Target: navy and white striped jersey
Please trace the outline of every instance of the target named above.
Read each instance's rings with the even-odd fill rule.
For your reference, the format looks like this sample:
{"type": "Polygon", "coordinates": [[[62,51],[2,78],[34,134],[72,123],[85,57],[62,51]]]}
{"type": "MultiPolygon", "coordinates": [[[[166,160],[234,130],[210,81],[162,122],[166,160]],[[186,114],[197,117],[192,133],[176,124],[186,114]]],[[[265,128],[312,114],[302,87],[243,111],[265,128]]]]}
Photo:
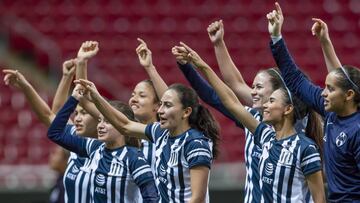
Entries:
{"type": "Polygon", "coordinates": [[[298,133],[277,141],[275,131],[269,126],[261,122],[254,133],[254,140],[256,144],[262,147],[262,155],[259,163],[261,198],[261,202],[292,202],[296,203],[303,202],[311,202],[312,200],[306,180],[305,176],[312,174],[321,170],[321,162],[319,152],[315,142],[302,133],[298,133]]]}
{"type": "MultiPolygon", "coordinates": [[[[262,148],[258,145],[255,145],[254,141],[254,137],[250,131],[246,128],[244,128],[245,132],[245,155],[246,174],[245,187],[245,196],[244,203],[256,202],[260,202],[260,187],[259,183],[260,179],[259,170],[259,163],[262,152],[262,148]]],[[[261,122],[263,118],[261,114],[255,109],[246,106],[245,109],[252,114],[255,119],[261,122]]],[[[239,126],[239,123],[236,124],[239,126]]]]}
{"type": "MultiPolygon", "coordinates": [[[[72,202],[76,203],[79,202],[89,202],[89,199],[86,199],[86,196],[82,195],[87,193],[89,183],[86,179],[82,177],[82,173],[79,173],[80,169],[88,158],[86,157],[81,157],[76,154],[77,153],[71,152],[70,151],[70,156],[68,160],[68,164],[63,177],[63,182],[65,190],[65,195],[64,199],[66,203],[68,202],[72,202]]],[[[66,136],[77,136],[75,130],[75,126],[73,125],[67,125],[65,129],[66,136]]]]}
{"type": "Polygon", "coordinates": [[[155,147],[153,143],[147,140],[141,140],[141,150],[144,155],[144,156],[148,162],[155,176],[155,147]]]}
{"type": "MultiPolygon", "coordinates": [[[[97,140],[78,136],[69,136],[66,123],[78,102],[74,97],[70,97],[58,113],[48,129],[48,137],[53,141],[63,147],[75,153],[79,156],[88,157],[83,166],[79,168],[79,171],[76,177],[76,181],[75,186],[81,187],[78,189],[82,197],[80,202],[132,202],[138,202],[140,193],[146,202],[158,202],[158,193],[153,175],[150,167],[145,158],[138,148],[123,146],[112,150],[105,148],[105,144],[97,140]],[[86,190],[82,190],[84,184],[87,184],[86,190]]],[[[69,202],[79,202],[75,198],[75,201],[68,199],[69,202]]]]}
{"type": "Polygon", "coordinates": [[[93,139],[87,139],[86,144],[86,151],[90,158],[90,161],[86,163],[80,170],[90,174],[90,195],[92,202],[138,202],[141,195],[138,187],[150,181],[154,181],[151,169],[142,153],[137,148],[125,146],[112,150],[105,148],[105,144],[93,139]]]}
{"type": "MultiPolygon", "coordinates": [[[[155,123],[147,125],[145,133],[147,137],[155,143],[156,159],[156,171],[157,183],[161,198],[161,202],[167,203],[174,202],[188,202],[191,198],[190,169],[195,166],[205,166],[211,168],[212,160],[212,141],[206,137],[205,137],[203,133],[194,129],[190,129],[182,134],[175,136],[170,136],[169,131],[165,129],[161,129],[159,123],[155,123]]],[[[207,193],[206,202],[210,201],[207,193]]]]}

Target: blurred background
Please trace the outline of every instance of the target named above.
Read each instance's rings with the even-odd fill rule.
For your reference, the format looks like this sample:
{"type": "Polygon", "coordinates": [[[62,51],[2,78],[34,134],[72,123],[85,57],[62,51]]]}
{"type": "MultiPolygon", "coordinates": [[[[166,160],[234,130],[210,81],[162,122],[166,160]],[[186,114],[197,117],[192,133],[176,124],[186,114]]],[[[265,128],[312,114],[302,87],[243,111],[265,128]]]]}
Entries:
{"type": "MultiPolygon", "coordinates": [[[[97,40],[100,45],[100,52],[88,63],[89,79],[95,82],[100,92],[108,98],[127,101],[135,84],[148,76],[139,64],[135,50],[137,43],[136,37],[140,37],[146,41],[153,54],[153,61],[159,72],[168,84],[179,82],[187,84],[177,66],[170,49],[180,41],[184,41],[198,52],[216,71],[218,70],[213,48],[206,31],[207,26],[215,20],[223,19],[225,28],[225,40],[232,57],[247,83],[251,84],[256,72],[261,69],[275,66],[269,47],[269,37],[265,15],[274,8],[274,1],[265,0],[107,0],[1,0],[0,5],[0,69],[9,68],[19,69],[46,101],[50,106],[57,85],[60,80],[63,61],[75,57],[82,42],[88,40],[97,40]]],[[[0,82],[0,202],[47,202],[49,191],[56,178],[54,172],[47,166],[49,154],[54,145],[46,139],[47,128],[37,120],[22,93],[0,82]]],[[[317,84],[322,86],[327,72],[319,42],[311,34],[312,17],[322,18],[328,24],[331,38],[342,63],[359,66],[360,20],[360,0],[311,0],[291,1],[279,0],[285,16],[283,35],[297,63],[310,77],[317,84]]],[[[215,111],[212,111],[221,125],[221,154],[211,172],[210,193],[212,202],[242,202],[242,192],[245,180],[244,155],[244,133],[232,122],[215,111]]]]}

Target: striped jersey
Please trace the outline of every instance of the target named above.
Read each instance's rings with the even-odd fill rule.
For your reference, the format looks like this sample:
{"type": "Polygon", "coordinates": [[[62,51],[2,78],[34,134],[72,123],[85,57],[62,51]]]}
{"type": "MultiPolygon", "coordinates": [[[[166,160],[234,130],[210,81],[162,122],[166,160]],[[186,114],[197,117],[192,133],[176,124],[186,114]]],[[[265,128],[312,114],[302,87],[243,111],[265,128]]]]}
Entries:
{"type": "Polygon", "coordinates": [[[128,202],[137,202],[140,198],[140,188],[142,188],[141,194],[148,199],[149,202],[154,202],[157,195],[158,195],[153,174],[150,167],[145,158],[138,148],[124,146],[114,149],[109,149],[105,148],[105,143],[99,141],[94,139],[77,136],[73,136],[68,133],[69,125],[66,124],[71,114],[75,109],[78,103],[74,97],[70,96],[68,100],[57,114],[50,126],[48,130],[48,138],[54,142],[82,157],[88,157],[81,168],[71,168],[68,172],[77,172],[75,180],[75,187],[79,187],[74,191],[79,191],[81,201],[77,199],[68,199],[68,202],[117,202],[123,203],[128,202]]]}
{"type": "Polygon", "coordinates": [[[144,155],[145,158],[148,162],[155,176],[155,147],[153,143],[147,140],[141,140],[141,150],[144,155]]]}
{"type": "MultiPolygon", "coordinates": [[[[145,133],[148,138],[155,143],[156,163],[156,171],[157,183],[162,203],[179,202],[188,202],[191,198],[190,171],[191,168],[197,166],[205,166],[211,169],[212,157],[212,141],[206,137],[205,137],[203,133],[194,129],[190,129],[180,135],[174,136],[170,136],[169,131],[165,129],[161,129],[159,122],[147,125],[145,133]]],[[[209,202],[208,191],[206,197],[206,202],[209,202]]]]}
{"type": "MultiPolygon", "coordinates": [[[[70,158],[69,156],[67,167],[64,174],[63,178],[63,182],[65,190],[65,195],[64,199],[66,203],[69,202],[87,202],[90,200],[86,199],[86,196],[83,196],[84,191],[88,191],[88,181],[84,181],[87,179],[82,178],[82,175],[78,176],[80,169],[88,158],[79,156],[75,153],[74,152],[70,152],[70,158]]],[[[67,125],[65,129],[66,136],[77,136],[75,130],[75,126],[73,125],[67,125]]]]}
{"type": "MultiPolygon", "coordinates": [[[[177,63],[186,78],[202,100],[220,112],[225,116],[235,122],[237,126],[245,130],[245,146],[244,150],[246,170],[245,192],[244,199],[244,203],[259,203],[259,195],[260,191],[258,165],[261,154],[261,148],[253,143],[253,135],[228,111],[223,104],[220,99],[216,92],[202,76],[197,72],[195,67],[190,63],[183,64],[177,63]]],[[[245,107],[247,111],[251,113],[256,120],[262,121],[262,115],[255,109],[249,107],[245,107]]]]}
{"type": "Polygon", "coordinates": [[[86,139],[86,152],[90,158],[80,170],[84,172],[84,174],[90,174],[90,195],[91,202],[138,202],[141,195],[139,187],[149,181],[154,181],[154,178],[152,174],[151,169],[144,156],[137,148],[125,146],[112,150],[105,148],[105,144],[93,139],[86,139]]]}
{"type": "MultiPolygon", "coordinates": [[[[250,131],[246,128],[244,128],[245,134],[245,151],[244,149],[245,155],[246,174],[245,187],[245,196],[244,203],[259,202],[260,200],[260,187],[259,183],[260,179],[259,170],[259,163],[262,152],[262,148],[258,145],[254,145],[254,137],[250,131]]],[[[263,118],[261,114],[255,109],[246,106],[245,109],[252,114],[255,119],[261,122],[263,118]]],[[[239,125],[238,121],[237,123],[238,127],[239,125]]]]}
{"type": "Polygon", "coordinates": [[[323,145],[324,153],[324,163],[328,189],[328,202],[360,202],[360,115],[360,110],[344,117],[338,115],[334,112],[329,112],[325,111],[324,100],[322,96],[323,89],[313,84],[301,71],[295,62],[288,50],[284,38],[275,43],[271,43],[271,50],[274,58],[289,89],[308,105],[324,117],[324,141],[323,145]]]}
{"type": "Polygon", "coordinates": [[[260,178],[261,198],[261,202],[292,202],[296,203],[305,202],[311,202],[312,200],[305,176],[312,174],[321,170],[321,162],[319,152],[315,142],[302,133],[297,133],[288,137],[278,140],[277,141],[275,131],[270,127],[263,123],[260,123],[254,134],[254,140],[256,144],[262,147],[262,153],[259,165],[260,178]]]}

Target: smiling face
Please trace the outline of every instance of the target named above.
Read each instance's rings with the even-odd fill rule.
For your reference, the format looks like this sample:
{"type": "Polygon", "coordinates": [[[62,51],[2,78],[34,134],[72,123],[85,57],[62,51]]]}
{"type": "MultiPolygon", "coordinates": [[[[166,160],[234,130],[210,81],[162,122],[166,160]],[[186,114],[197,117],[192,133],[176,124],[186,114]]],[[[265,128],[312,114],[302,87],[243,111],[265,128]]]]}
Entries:
{"type": "Polygon", "coordinates": [[[263,121],[273,125],[283,120],[285,115],[289,108],[289,104],[286,104],[284,100],[285,100],[283,91],[279,89],[273,92],[270,96],[269,100],[263,106],[263,121]]]}
{"type": "Polygon", "coordinates": [[[188,119],[186,116],[186,109],[183,109],[183,105],[181,104],[180,100],[176,91],[172,89],[168,89],[164,94],[161,100],[161,105],[158,111],[158,112],[160,119],[160,124],[161,128],[167,129],[173,132],[174,132],[176,128],[181,127],[180,125],[183,123],[184,119],[188,119]]]}
{"type": "Polygon", "coordinates": [[[121,136],[123,136],[102,116],[104,115],[100,115],[99,117],[99,121],[97,126],[98,140],[102,141],[106,143],[115,143],[117,139],[121,136]]]}
{"type": "Polygon", "coordinates": [[[257,109],[261,109],[263,108],[263,104],[267,102],[269,97],[273,91],[273,86],[271,83],[269,74],[263,71],[261,72],[259,72],[254,79],[253,83],[252,88],[251,94],[253,102],[253,106],[252,107],[257,109]]]}
{"type": "Polygon", "coordinates": [[[97,133],[96,127],[97,125],[97,120],[96,120],[79,105],[78,105],[75,110],[74,124],[76,128],[76,134],[83,136],[92,137],[96,137],[97,133]]]}
{"type": "Polygon", "coordinates": [[[137,84],[129,100],[129,105],[132,109],[135,115],[136,119],[137,119],[141,122],[155,121],[158,108],[159,108],[159,103],[156,98],[156,94],[154,90],[148,82],[143,81],[137,84]]]}
{"type": "Polygon", "coordinates": [[[325,88],[321,94],[324,98],[324,106],[326,111],[340,113],[345,104],[346,98],[346,92],[340,88],[337,84],[337,76],[335,72],[331,72],[327,75],[325,83],[325,88]]]}

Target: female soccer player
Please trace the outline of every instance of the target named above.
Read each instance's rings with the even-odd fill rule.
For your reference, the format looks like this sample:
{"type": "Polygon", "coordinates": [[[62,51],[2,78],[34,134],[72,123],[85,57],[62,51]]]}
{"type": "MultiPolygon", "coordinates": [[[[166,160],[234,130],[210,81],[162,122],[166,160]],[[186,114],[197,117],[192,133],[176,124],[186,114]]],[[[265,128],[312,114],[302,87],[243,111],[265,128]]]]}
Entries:
{"type": "Polygon", "coordinates": [[[177,54],[178,59],[184,59],[188,61],[192,61],[206,77],[217,93],[225,107],[254,135],[254,143],[262,148],[262,152],[259,164],[260,180],[260,202],[286,201],[295,202],[306,202],[310,191],[315,202],[325,202],[321,169],[320,154],[313,139],[320,136],[313,132],[311,128],[307,128],[306,134],[298,132],[294,129],[294,125],[297,119],[300,119],[305,113],[301,111],[300,101],[293,97],[287,89],[281,88],[274,91],[271,95],[268,102],[265,103],[263,111],[264,116],[263,121],[274,126],[271,127],[255,119],[244,107],[231,90],[221,81],[207,64],[189,47],[183,43],[181,49],[186,51],[177,54]],[[305,135],[311,136],[311,139],[305,135]]]}
{"type": "MultiPolygon", "coordinates": [[[[13,70],[2,70],[6,74],[4,80],[6,84],[10,84],[15,86],[23,92],[36,115],[46,126],[50,126],[51,123],[60,107],[65,103],[72,81],[75,71],[78,72],[78,69],[81,65],[86,64],[87,60],[95,55],[98,50],[96,42],[84,42],[79,51],[77,59],[65,61],[63,65],[63,75],[57,89],[51,110],[47,104],[46,104],[31,85],[20,72],[13,70]]],[[[88,185],[81,173],[79,174],[79,168],[82,167],[86,160],[86,158],[79,157],[74,153],[71,152],[67,167],[64,174],[65,202],[73,202],[90,201],[87,199],[83,199],[82,192],[88,190],[88,185]]],[[[82,106],[78,106],[75,111],[74,122],[68,121],[72,124],[68,126],[69,133],[80,136],[97,137],[97,129],[96,131],[97,120],[88,113],[82,106]]]]}
{"type": "Polygon", "coordinates": [[[90,92],[91,98],[99,110],[109,122],[113,124],[119,131],[127,135],[150,140],[155,143],[156,149],[156,173],[158,186],[161,198],[161,202],[208,202],[208,185],[209,173],[212,161],[217,156],[218,134],[218,128],[212,116],[209,111],[198,103],[198,99],[196,93],[191,89],[180,84],[176,84],[169,87],[164,94],[161,100],[161,105],[158,111],[161,122],[146,125],[129,120],[120,112],[111,107],[101,96],[97,91],[95,86],[91,81],[81,80],[79,82],[90,92]]]}
{"type": "MultiPolygon", "coordinates": [[[[95,202],[132,202],[139,199],[140,191],[144,202],[148,203],[153,202],[158,202],[159,198],[157,189],[155,184],[155,180],[150,167],[140,151],[138,151],[139,142],[133,138],[126,137],[120,133],[100,115],[99,122],[97,126],[98,136],[98,140],[75,136],[68,133],[66,125],[68,120],[82,96],[79,84],[74,90],[72,95],[65,104],[56,116],[49,128],[48,132],[48,136],[51,140],[67,149],[72,151],[81,156],[89,158],[84,165],[79,170],[87,175],[89,186],[88,194],[85,190],[81,195],[86,196],[91,200],[95,202]]],[[[129,119],[133,120],[134,116],[130,107],[120,102],[112,102],[112,106],[124,114],[129,119]]]]}
{"type": "MultiPolygon", "coordinates": [[[[157,111],[160,105],[160,97],[157,92],[161,91],[158,83],[163,81],[153,80],[154,77],[158,78],[160,77],[152,63],[151,51],[147,48],[145,43],[142,39],[138,38],[140,45],[136,48],[136,52],[138,56],[140,64],[144,67],[150,78],[150,79],[139,82],[135,87],[129,100],[129,104],[133,111],[135,116],[136,120],[144,124],[150,124],[158,121],[157,111]],[[146,49],[146,52],[143,50],[146,49]]],[[[155,147],[153,143],[148,140],[141,139],[141,148],[143,153],[145,157],[148,161],[155,175],[156,166],[155,168],[155,147]]]]}
{"type": "MultiPolygon", "coordinates": [[[[274,69],[267,69],[259,71],[254,79],[252,88],[247,85],[243,79],[241,74],[234,64],[228,52],[223,38],[224,36],[224,28],[221,20],[210,24],[207,30],[211,41],[213,43],[217,60],[222,74],[226,82],[236,95],[240,99],[250,106],[245,107],[257,120],[262,121],[263,104],[267,101],[271,93],[275,90],[283,86],[278,74],[274,69]]],[[[183,60],[178,60],[178,64],[181,70],[194,89],[197,91],[201,99],[235,122],[237,126],[244,129],[246,137],[245,148],[245,158],[246,172],[245,191],[244,202],[259,202],[260,195],[259,197],[260,190],[258,165],[261,153],[261,148],[254,144],[253,136],[249,130],[245,127],[224,107],[215,91],[212,88],[195,69],[191,63],[183,60]]],[[[297,131],[302,131],[305,125],[300,121],[298,121],[295,126],[297,131]]],[[[308,118],[308,122],[316,122],[319,120],[318,116],[312,114],[312,117],[308,118]]],[[[181,51],[177,45],[172,50],[175,55],[181,51]]]]}
{"type": "Polygon", "coordinates": [[[306,79],[303,74],[298,68],[291,56],[281,35],[281,29],[284,19],[282,11],[278,3],[276,9],[267,15],[269,22],[269,32],[272,38],[271,49],[275,60],[279,67],[289,89],[324,117],[325,121],[324,128],[325,132],[324,137],[324,156],[325,172],[328,185],[328,198],[330,202],[360,202],[360,125],[359,127],[360,115],[359,107],[360,101],[360,72],[358,68],[351,66],[344,66],[333,70],[327,75],[324,89],[319,88],[306,79]]]}

